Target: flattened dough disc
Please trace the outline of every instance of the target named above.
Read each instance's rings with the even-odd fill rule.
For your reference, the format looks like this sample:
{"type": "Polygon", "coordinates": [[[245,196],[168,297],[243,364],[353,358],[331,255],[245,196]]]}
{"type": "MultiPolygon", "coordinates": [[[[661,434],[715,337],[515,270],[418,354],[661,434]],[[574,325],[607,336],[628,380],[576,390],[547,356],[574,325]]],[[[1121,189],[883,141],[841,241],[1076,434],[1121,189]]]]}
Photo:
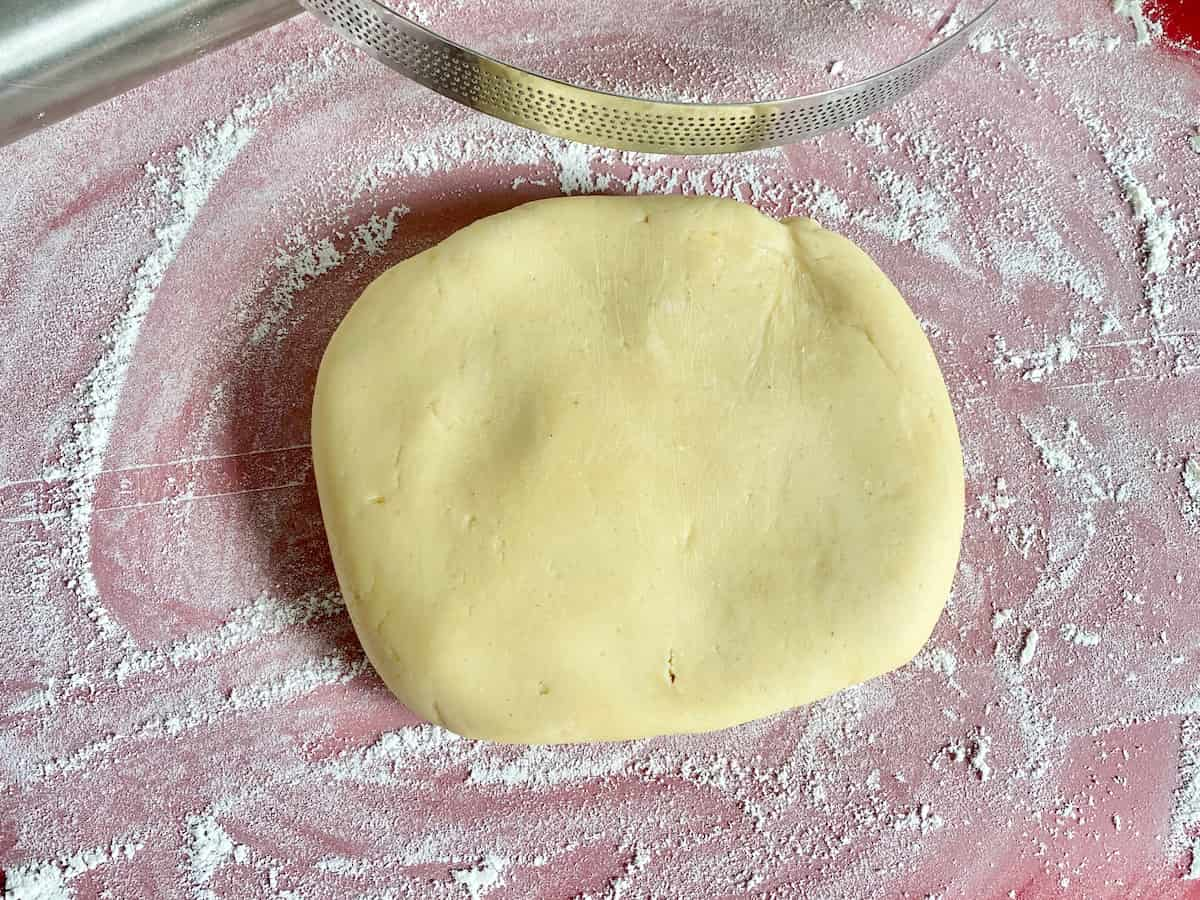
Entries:
{"type": "Polygon", "coordinates": [[[805,703],[900,666],[921,649],[943,607],[957,561],[964,510],[961,454],[953,414],[933,353],[914,317],[885,275],[851,242],[801,218],[781,224],[733,201],[678,197],[588,198],[542,200],[477,222],[381,275],[355,304],[332,338],[321,365],[313,411],[313,453],[322,509],[340,584],[363,647],[388,686],[415,712],[463,735],[518,743],[613,739],[721,728],[805,703]]]}

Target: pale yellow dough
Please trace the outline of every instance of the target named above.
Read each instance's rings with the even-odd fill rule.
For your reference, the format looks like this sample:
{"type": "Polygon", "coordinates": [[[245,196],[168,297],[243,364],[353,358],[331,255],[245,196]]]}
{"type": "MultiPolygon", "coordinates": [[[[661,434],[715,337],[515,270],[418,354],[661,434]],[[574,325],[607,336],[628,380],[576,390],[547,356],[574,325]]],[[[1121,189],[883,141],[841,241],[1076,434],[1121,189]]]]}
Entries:
{"type": "Polygon", "coordinates": [[[355,304],[332,339],[321,365],[313,411],[313,452],[320,498],[336,569],[354,625],[372,663],[394,693],[417,714],[466,736],[513,742],[581,741],[718,729],[814,700],[902,665],[922,647],[943,607],[956,565],[963,518],[963,471],[954,415],[931,348],[902,298],[870,259],[850,242],[803,218],[779,224],[743,204],[713,199],[650,197],[546,199],[479,221],[379,277],[355,304]]]}

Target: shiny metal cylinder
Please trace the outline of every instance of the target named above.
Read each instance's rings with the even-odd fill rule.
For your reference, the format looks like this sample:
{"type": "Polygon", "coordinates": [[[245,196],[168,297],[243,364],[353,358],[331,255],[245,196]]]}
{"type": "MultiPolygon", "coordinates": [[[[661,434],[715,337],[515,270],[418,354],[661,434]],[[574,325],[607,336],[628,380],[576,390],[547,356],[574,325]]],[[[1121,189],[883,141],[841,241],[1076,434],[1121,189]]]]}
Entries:
{"type": "Polygon", "coordinates": [[[130,89],[162,73],[301,12],[294,0],[0,0],[0,146],[16,141],[35,130],[130,89]]]}

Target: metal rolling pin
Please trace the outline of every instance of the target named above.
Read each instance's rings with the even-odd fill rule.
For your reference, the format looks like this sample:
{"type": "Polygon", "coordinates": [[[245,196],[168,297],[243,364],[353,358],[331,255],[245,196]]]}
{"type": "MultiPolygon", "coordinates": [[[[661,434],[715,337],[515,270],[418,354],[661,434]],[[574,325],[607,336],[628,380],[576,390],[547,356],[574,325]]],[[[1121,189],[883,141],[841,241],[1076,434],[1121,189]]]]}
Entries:
{"type": "Polygon", "coordinates": [[[294,0],[0,0],[0,146],[13,142],[34,131],[123,92],[202,55],[298,14],[301,10],[294,0]]]}

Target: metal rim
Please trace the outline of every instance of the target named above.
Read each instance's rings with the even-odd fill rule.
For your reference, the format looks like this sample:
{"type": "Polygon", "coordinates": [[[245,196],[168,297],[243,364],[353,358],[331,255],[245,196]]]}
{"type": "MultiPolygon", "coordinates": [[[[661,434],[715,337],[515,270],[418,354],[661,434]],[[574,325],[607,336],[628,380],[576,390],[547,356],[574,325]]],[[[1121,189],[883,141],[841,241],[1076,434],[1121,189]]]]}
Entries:
{"type": "Polygon", "coordinates": [[[993,0],[955,32],[912,57],[867,78],[834,89],[797,96],[744,103],[696,103],[647,99],[581,86],[532,72],[467,48],[403,17],[375,0],[299,0],[309,11],[371,57],[442,95],[493,116],[541,132],[600,146],[663,153],[723,153],[781,145],[830,131],[860,119],[909,92],[948,61],[965,44],[1001,1],[993,0]],[[388,50],[371,42],[377,33],[388,50]],[[359,27],[360,17],[367,17],[366,26],[359,27]]]}

